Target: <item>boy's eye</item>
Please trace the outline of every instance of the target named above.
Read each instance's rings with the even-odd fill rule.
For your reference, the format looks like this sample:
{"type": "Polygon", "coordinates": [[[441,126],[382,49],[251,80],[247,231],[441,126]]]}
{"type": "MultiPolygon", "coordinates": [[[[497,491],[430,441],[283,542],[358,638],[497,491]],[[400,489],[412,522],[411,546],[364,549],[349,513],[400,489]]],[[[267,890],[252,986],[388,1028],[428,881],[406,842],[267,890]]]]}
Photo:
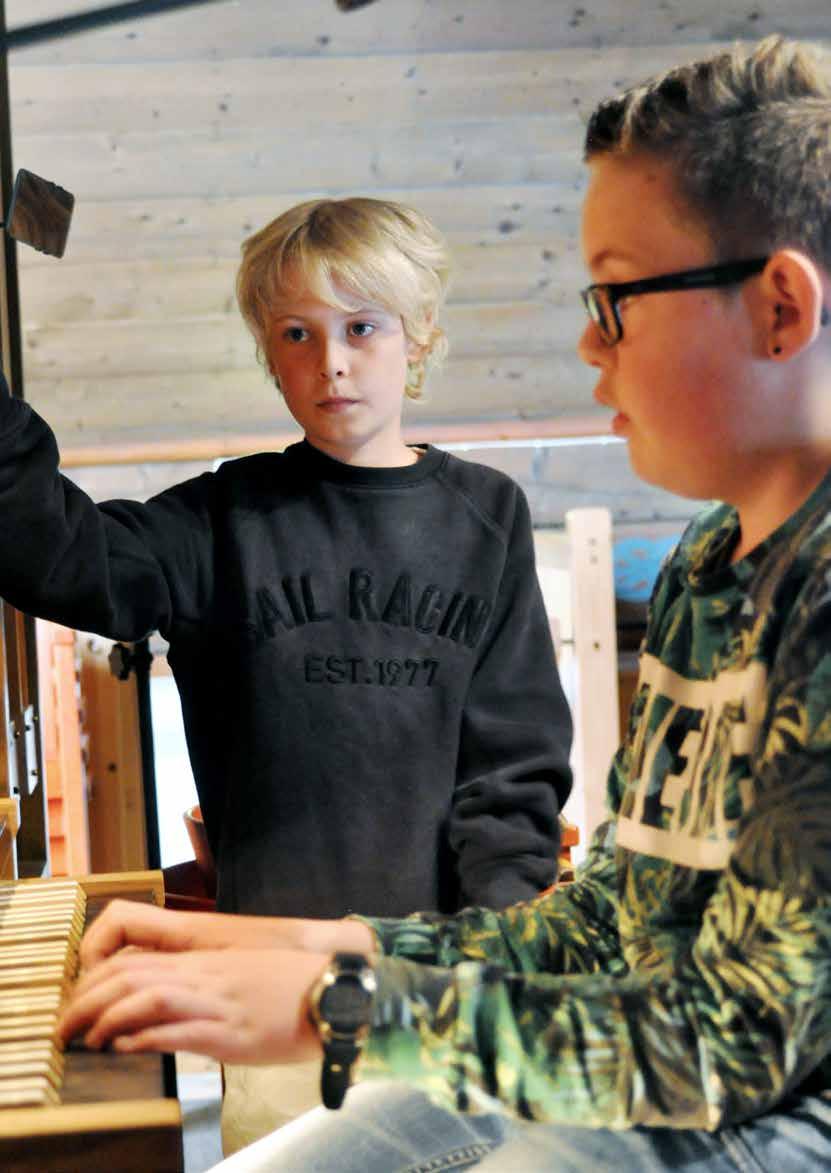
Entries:
{"type": "Polygon", "coordinates": [[[359,322],[355,322],[350,325],[350,333],[358,337],[366,337],[373,333],[375,329],[374,323],[360,321],[359,322]]]}
{"type": "Polygon", "coordinates": [[[294,342],[299,342],[304,341],[307,336],[307,332],[304,328],[297,326],[289,326],[284,333],[284,337],[287,341],[294,342]]]}

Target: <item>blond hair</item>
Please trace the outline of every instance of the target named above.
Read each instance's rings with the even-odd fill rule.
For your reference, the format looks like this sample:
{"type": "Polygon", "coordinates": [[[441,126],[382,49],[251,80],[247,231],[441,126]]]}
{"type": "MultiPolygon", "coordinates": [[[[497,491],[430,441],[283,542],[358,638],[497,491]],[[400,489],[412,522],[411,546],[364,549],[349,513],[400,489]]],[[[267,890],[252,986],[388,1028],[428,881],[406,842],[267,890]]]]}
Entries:
{"type": "Polygon", "coordinates": [[[311,200],[292,207],[242,243],[243,257],[237,277],[237,297],[241,312],[255,339],[260,360],[267,362],[268,328],[275,304],[284,295],[301,289],[348,312],[369,300],[400,316],[407,338],[421,349],[422,357],[408,365],[406,392],[411,399],[420,397],[428,363],[440,362],[447,350],[446,337],[437,320],[449,277],[449,258],[444,237],[426,217],[414,209],[389,201],[365,197],[311,200]]]}
{"type": "Polygon", "coordinates": [[[773,35],[748,48],[737,45],[734,49],[671,70],[600,105],[590,119],[585,138],[585,157],[588,162],[604,153],[620,156],[647,154],[670,163],[683,201],[707,226],[720,260],[768,253],[780,247],[797,247],[831,271],[831,70],[828,57],[818,48],[773,35]]]}

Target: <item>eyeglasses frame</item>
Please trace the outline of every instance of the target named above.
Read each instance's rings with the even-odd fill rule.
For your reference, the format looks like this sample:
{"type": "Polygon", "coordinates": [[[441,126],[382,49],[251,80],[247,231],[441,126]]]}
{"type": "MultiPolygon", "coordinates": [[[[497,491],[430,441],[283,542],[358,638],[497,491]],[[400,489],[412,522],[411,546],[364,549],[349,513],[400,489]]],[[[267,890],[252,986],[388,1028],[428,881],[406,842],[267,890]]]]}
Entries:
{"type": "Polygon", "coordinates": [[[758,257],[750,259],[728,262],[714,266],[695,268],[629,282],[609,283],[595,283],[581,290],[580,294],[587,312],[607,345],[615,345],[623,338],[623,324],[619,315],[618,303],[628,297],[645,293],[681,291],[699,288],[722,287],[740,283],[761,272],[767,263],[770,257],[758,257]],[[609,304],[616,333],[610,339],[591,307],[596,304],[596,293],[602,289],[609,304]]]}

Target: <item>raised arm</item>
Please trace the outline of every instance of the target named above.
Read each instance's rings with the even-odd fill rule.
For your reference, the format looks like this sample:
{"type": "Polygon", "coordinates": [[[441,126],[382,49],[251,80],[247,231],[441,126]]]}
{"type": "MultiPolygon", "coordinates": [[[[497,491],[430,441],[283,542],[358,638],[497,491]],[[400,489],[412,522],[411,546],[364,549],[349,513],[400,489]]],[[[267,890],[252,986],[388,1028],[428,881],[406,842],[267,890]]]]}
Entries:
{"type": "Polygon", "coordinates": [[[115,638],[137,639],[157,628],[165,631],[177,615],[193,620],[206,606],[212,590],[207,480],[191,482],[144,505],[132,502],[109,502],[99,506],[58,471],[58,450],[52,431],[30,406],[9,396],[4,382],[0,386],[0,595],[24,612],[115,638]]]}

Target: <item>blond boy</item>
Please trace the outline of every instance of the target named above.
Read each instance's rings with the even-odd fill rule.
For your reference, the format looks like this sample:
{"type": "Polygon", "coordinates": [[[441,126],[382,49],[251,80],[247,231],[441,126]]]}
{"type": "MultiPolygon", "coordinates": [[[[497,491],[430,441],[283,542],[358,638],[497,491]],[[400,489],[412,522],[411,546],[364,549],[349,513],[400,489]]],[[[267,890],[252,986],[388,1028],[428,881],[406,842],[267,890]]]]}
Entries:
{"type": "MultiPolygon", "coordinates": [[[[396,917],[425,907],[449,914],[467,903],[501,907],[545,889],[556,878],[559,811],[569,791],[570,726],[534,565],[530,518],[523,492],[507,476],[434,448],[404,443],[401,417],[405,396],[418,397],[428,363],[445,348],[439,317],[448,275],[446,242],[425,216],[399,203],[357,198],[310,201],[288,210],[245,243],[238,283],[239,302],[261,354],[305,438],[285,450],[232,461],[147,501],[94,503],[59,474],[56,442],[46,423],[23,402],[0,395],[0,594],[24,611],[120,639],[138,639],[157,628],[169,641],[169,661],[178,685],[197,790],[218,873],[217,907],[228,912],[333,917],[359,910],[396,917]]],[[[257,1089],[246,1082],[236,1117],[256,1110],[257,1089]]],[[[248,1140],[280,1119],[272,1114],[231,1141],[248,1140]]]]}

